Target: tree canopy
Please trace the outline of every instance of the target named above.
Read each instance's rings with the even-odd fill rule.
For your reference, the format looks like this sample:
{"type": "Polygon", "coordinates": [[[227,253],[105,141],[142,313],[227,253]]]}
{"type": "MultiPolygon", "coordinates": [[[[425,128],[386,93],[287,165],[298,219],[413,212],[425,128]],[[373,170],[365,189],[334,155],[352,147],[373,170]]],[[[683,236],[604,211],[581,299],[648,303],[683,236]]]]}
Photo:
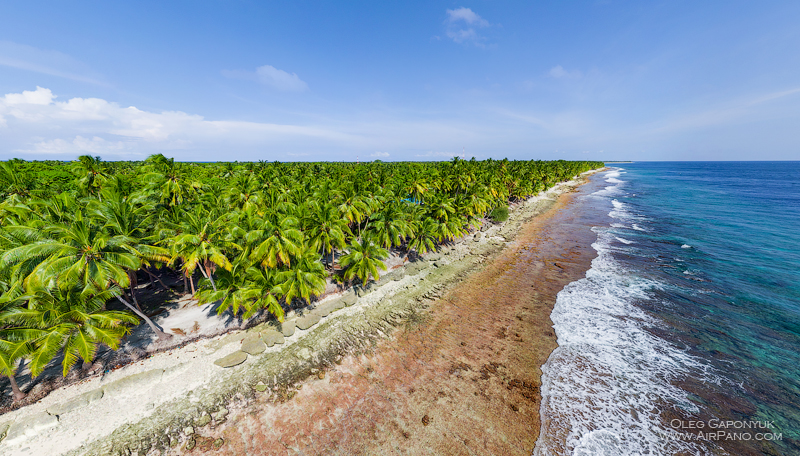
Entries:
{"type": "Polygon", "coordinates": [[[307,302],[322,294],[331,275],[351,283],[378,279],[389,254],[425,253],[462,235],[492,214],[504,213],[510,202],[522,200],[603,164],[599,162],[486,160],[475,161],[368,163],[181,163],[158,154],[142,162],[105,162],[99,157],[82,156],[74,162],[12,160],[0,163],[0,373],[13,379],[19,362],[26,360],[35,376],[60,353],[65,375],[78,359],[90,361],[100,343],[115,350],[130,325],[144,319],[159,337],[168,337],[140,310],[136,292],[137,276],[156,266],[171,268],[200,303],[220,301],[218,310],[246,318],[265,311],[280,319],[293,301],[307,302]],[[127,310],[106,310],[106,304],[116,300],[127,310]]]}

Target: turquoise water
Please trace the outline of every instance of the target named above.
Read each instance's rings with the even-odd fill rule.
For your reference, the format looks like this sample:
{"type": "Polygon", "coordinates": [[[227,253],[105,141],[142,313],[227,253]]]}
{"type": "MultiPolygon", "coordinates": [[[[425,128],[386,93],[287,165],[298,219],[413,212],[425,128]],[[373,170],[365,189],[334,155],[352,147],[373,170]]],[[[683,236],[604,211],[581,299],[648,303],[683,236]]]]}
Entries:
{"type": "Polygon", "coordinates": [[[610,216],[596,228],[598,256],[586,278],[568,285],[560,294],[552,316],[560,344],[543,369],[543,426],[535,454],[615,455],[628,454],[800,454],[800,162],[689,162],[625,164],[595,177],[589,203],[608,206],[610,216]]]}

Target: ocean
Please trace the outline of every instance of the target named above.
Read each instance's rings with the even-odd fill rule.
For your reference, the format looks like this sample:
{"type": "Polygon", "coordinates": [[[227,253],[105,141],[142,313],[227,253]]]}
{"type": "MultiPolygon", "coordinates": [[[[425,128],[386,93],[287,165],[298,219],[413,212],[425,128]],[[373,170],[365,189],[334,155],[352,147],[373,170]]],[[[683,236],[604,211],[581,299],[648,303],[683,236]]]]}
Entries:
{"type": "Polygon", "coordinates": [[[584,278],[569,284],[559,294],[551,316],[559,345],[542,368],[542,425],[535,455],[800,455],[800,162],[652,162],[621,164],[595,175],[581,199],[607,214],[595,224],[597,257],[584,278]]]}

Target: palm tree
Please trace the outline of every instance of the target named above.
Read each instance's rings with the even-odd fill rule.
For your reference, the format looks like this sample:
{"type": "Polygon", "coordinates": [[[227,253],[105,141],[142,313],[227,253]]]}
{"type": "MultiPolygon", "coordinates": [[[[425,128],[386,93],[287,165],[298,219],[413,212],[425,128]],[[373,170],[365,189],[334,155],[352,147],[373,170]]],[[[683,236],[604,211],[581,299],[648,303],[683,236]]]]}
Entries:
{"type": "Polygon", "coordinates": [[[179,163],[175,163],[174,158],[168,159],[161,154],[157,154],[149,157],[146,162],[152,172],[144,177],[146,181],[152,182],[151,189],[158,194],[162,203],[169,207],[180,205],[188,198],[192,196],[203,185],[198,182],[189,180],[185,174],[183,166],[179,163]]]}
{"type": "Polygon", "coordinates": [[[172,240],[173,260],[181,259],[183,272],[190,280],[192,287],[192,294],[195,293],[194,284],[191,277],[195,269],[199,266],[202,274],[208,279],[215,291],[216,287],[213,276],[212,264],[229,270],[233,266],[222,249],[239,247],[230,241],[224,226],[223,215],[214,219],[212,214],[204,211],[200,216],[188,212],[182,225],[182,233],[172,240]]]}
{"type": "Polygon", "coordinates": [[[6,162],[0,162],[0,188],[5,189],[0,191],[0,197],[4,199],[7,198],[15,198],[19,202],[26,199],[30,196],[34,186],[33,178],[30,174],[21,170],[18,165],[19,160],[14,159],[6,162]]]}
{"type": "Polygon", "coordinates": [[[77,183],[82,192],[87,195],[99,195],[100,190],[108,177],[100,157],[94,157],[87,155],[78,156],[78,161],[73,167],[79,178],[77,183]]]}
{"type": "Polygon", "coordinates": [[[409,239],[408,248],[414,250],[419,254],[424,254],[430,251],[436,251],[436,244],[440,239],[437,232],[438,222],[430,217],[425,217],[424,219],[415,223],[416,226],[412,235],[409,239]]]}
{"type": "Polygon", "coordinates": [[[340,264],[344,269],[343,277],[350,282],[356,277],[360,279],[362,284],[366,284],[371,276],[376,280],[379,279],[378,267],[384,270],[387,268],[381,260],[388,257],[388,252],[367,239],[355,240],[348,246],[348,253],[340,258],[340,264]]]}
{"type": "MultiPolygon", "coordinates": [[[[21,391],[16,381],[16,375],[24,360],[33,350],[33,346],[30,340],[32,336],[23,328],[14,328],[4,318],[0,317],[2,324],[0,331],[0,375],[8,376],[12,391],[12,397],[15,402],[24,399],[27,395],[21,391]]],[[[20,288],[18,284],[5,290],[0,297],[0,315],[20,307],[25,301],[26,297],[21,295],[20,288]]]]}
{"type": "Polygon", "coordinates": [[[412,234],[412,227],[409,221],[410,215],[405,204],[396,202],[392,202],[385,205],[383,210],[375,213],[371,216],[366,228],[366,230],[373,239],[382,247],[388,249],[400,245],[405,237],[412,234]]]}
{"type": "Polygon", "coordinates": [[[346,236],[352,236],[347,221],[339,217],[336,208],[329,204],[323,204],[308,217],[308,224],[307,232],[309,239],[309,246],[314,250],[326,254],[334,254],[336,250],[344,248],[346,244],[346,236]]]}
{"type": "Polygon", "coordinates": [[[88,205],[88,212],[102,223],[104,229],[108,230],[111,235],[129,239],[122,246],[139,259],[138,269],[127,269],[130,295],[135,305],[139,306],[135,291],[137,284],[136,270],[142,270],[159,281],[164,289],[169,289],[159,278],[154,276],[147,268],[151,263],[167,263],[170,259],[169,253],[167,249],[153,245],[148,241],[149,233],[154,225],[155,207],[147,201],[146,195],[142,194],[125,197],[114,189],[107,189],[102,192],[105,196],[105,201],[93,200],[88,205]]]}
{"type": "Polygon", "coordinates": [[[326,275],[325,270],[319,259],[319,254],[312,250],[307,249],[299,255],[294,263],[287,269],[277,273],[276,279],[287,303],[291,303],[293,299],[298,298],[304,299],[308,301],[313,297],[318,296],[324,292],[326,287],[326,275]]]}
{"type": "Polygon", "coordinates": [[[115,298],[145,321],[161,340],[172,336],[159,329],[146,315],[120,296],[122,290],[130,284],[127,270],[139,268],[140,261],[135,254],[131,253],[130,239],[124,236],[111,236],[97,225],[86,219],[81,212],[77,212],[71,223],[61,223],[48,225],[44,230],[48,238],[8,250],[0,258],[0,268],[11,267],[18,269],[22,266],[34,262],[39,262],[24,280],[25,287],[35,289],[42,288],[67,290],[77,286],[96,292],[112,289],[116,285],[118,293],[112,293],[115,298]]]}
{"type": "Polygon", "coordinates": [[[274,268],[280,265],[290,266],[292,257],[301,254],[303,243],[303,234],[297,227],[299,223],[297,218],[283,213],[276,213],[271,220],[266,220],[263,230],[263,241],[252,251],[251,260],[261,263],[265,267],[274,268]]]}
{"type": "Polygon", "coordinates": [[[232,184],[225,193],[227,199],[232,206],[242,210],[247,210],[252,207],[257,207],[260,200],[260,184],[253,174],[248,172],[239,175],[233,180],[232,184]]]}
{"type": "Polygon", "coordinates": [[[33,350],[29,353],[31,375],[38,376],[58,352],[63,350],[62,372],[65,377],[76,362],[80,359],[87,363],[93,360],[99,344],[104,344],[116,351],[122,337],[130,331],[126,324],[138,324],[137,318],[125,312],[104,310],[106,301],[113,297],[113,291],[109,290],[97,292],[75,288],[66,290],[39,287],[28,291],[29,298],[27,307],[17,307],[0,315],[0,319],[25,331],[27,342],[33,346],[33,350]]]}

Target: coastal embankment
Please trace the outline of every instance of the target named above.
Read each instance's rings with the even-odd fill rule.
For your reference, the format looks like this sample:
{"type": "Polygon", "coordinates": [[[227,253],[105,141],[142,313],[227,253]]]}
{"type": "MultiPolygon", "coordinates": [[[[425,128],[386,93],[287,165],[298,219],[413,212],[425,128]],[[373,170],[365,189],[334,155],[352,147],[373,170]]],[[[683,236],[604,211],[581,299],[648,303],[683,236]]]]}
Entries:
{"type": "Polygon", "coordinates": [[[159,353],[117,371],[57,391],[39,402],[0,417],[0,454],[182,454],[214,449],[227,454],[387,454],[396,453],[433,454],[530,454],[538,434],[539,369],[556,344],[549,317],[557,292],[590,267],[592,234],[587,225],[573,222],[579,214],[571,198],[584,176],[517,205],[506,223],[485,227],[437,253],[393,269],[368,289],[330,296],[281,324],[269,323],[159,353]]]}

